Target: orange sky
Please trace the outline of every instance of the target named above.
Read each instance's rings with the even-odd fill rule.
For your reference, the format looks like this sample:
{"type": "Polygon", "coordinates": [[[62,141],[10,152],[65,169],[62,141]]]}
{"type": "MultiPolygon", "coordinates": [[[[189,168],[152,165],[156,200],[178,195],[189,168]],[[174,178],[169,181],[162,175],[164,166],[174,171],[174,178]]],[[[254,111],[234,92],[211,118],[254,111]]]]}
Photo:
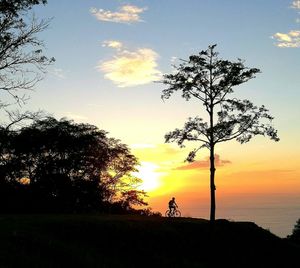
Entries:
{"type": "MultiPolygon", "coordinates": [[[[292,150],[287,146],[288,142],[277,143],[257,138],[248,144],[242,145],[235,142],[231,142],[227,144],[221,144],[217,149],[216,163],[217,167],[216,175],[217,199],[217,204],[220,208],[227,202],[235,204],[240,202],[241,195],[250,199],[246,203],[251,203],[254,196],[259,196],[261,201],[273,198],[277,194],[300,194],[300,185],[299,156],[297,157],[298,152],[292,150]]],[[[150,207],[157,211],[163,212],[166,210],[168,201],[172,196],[176,197],[184,215],[193,216],[189,210],[190,207],[196,208],[209,207],[209,173],[208,150],[200,151],[196,161],[191,164],[184,162],[185,157],[192,147],[181,149],[173,144],[136,144],[132,145],[134,154],[140,159],[141,165],[141,170],[140,177],[144,178],[145,182],[141,187],[145,189],[149,195],[148,201],[150,207]]],[[[210,215],[208,210],[207,215],[203,215],[204,219],[210,215]]]]}

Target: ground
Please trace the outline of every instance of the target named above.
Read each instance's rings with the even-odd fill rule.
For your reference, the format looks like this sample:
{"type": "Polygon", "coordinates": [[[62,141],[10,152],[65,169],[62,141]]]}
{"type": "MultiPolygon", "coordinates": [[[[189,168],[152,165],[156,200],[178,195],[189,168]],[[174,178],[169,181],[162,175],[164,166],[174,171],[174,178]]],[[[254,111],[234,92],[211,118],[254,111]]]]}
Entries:
{"type": "Polygon", "coordinates": [[[278,237],[251,222],[235,222],[224,220],[219,220],[212,226],[209,221],[203,219],[151,217],[116,215],[1,215],[0,220],[0,267],[118,267],[240,267],[291,267],[291,263],[298,260],[299,247],[286,240],[278,237]]]}

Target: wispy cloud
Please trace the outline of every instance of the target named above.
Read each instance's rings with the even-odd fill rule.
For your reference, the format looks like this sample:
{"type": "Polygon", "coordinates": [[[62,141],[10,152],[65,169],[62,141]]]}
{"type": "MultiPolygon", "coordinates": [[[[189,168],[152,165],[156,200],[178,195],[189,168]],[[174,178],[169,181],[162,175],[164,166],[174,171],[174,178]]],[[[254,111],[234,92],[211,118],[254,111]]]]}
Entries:
{"type": "MultiPolygon", "coordinates": [[[[209,168],[210,164],[210,160],[209,157],[205,159],[207,160],[203,160],[195,161],[186,165],[180,166],[174,169],[177,170],[189,170],[198,169],[209,168]]],[[[221,167],[227,164],[230,164],[231,162],[232,161],[226,160],[221,160],[219,155],[217,154],[215,154],[215,166],[217,167],[221,167]]]]}
{"type": "MultiPolygon", "coordinates": [[[[277,43],[275,43],[276,46],[282,48],[296,48],[300,47],[300,30],[290,30],[289,32],[285,33],[278,32],[270,37],[277,40],[277,43]]],[[[294,9],[300,10],[300,0],[295,0],[291,3],[290,7],[294,9]]],[[[298,17],[296,20],[296,24],[300,22],[300,20],[298,17]]],[[[300,15],[300,12],[298,12],[299,13],[300,15]]]]}
{"type": "Polygon", "coordinates": [[[130,51],[124,48],[121,42],[115,41],[105,41],[108,46],[117,49],[117,52],[113,59],[98,63],[97,69],[105,73],[105,78],[106,78],[112,81],[119,87],[127,87],[141,85],[149,83],[160,79],[162,74],[157,68],[157,60],[159,56],[154,50],[147,48],[141,48],[134,51],[130,51]]]}
{"type": "Polygon", "coordinates": [[[295,9],[300,9],[300,0],[296,0],[292,2],[291,7],[295,9]]]}
{"type": "MultiPolygon", "coordinates": [[[[293,1],[291,7],[292,8],[298,10],[298,16],[300,13],[300,0],[296,0],[298,1],[293,1]]],[[[296,18],[296,23],[300,23],[300,18],[296,18]]]]}
{"type": "Polygon", "coordinates": [[[119,50],[120,49],[124,46],[123,45],[120,41],[114,40],[107,40],[103,42],[102,45],[103,47],[107,47],[117,49],[119,50]]]}
{"type": "Polygon", "coordinates": [[[115,12],[108,10],[101,9],[91,8],[90,12],[99,20],[102,21],[112,22],[119,23],[125,23],[129,24],[139,22],[141,22],[140,14],[144,12],[147,8],[142,8],[132,5],[123,5],[115,12]]]}
{"type": "Polygon", "coordinates": [[[68,118],[75,120],[80,120],[84,121],[88,120],[88,117],[82,115],[76,114],[70,112],[66,112],[64,115],[68,118]]]}
{"type": "Polygon", "coordinates": [[[295,48],[300,47],[300,31],[298,30],[292,30],[287,33],[276,33],[271,37],[277,40],[276,46],[280,47],[281,48],[295,48]]]}
{"type": "Polygon", "coordinates": [[[50,73],[50,74],[56,77],[61,79],[65,79],[66,78],[66,74],[64,70],[60,68],[54,68],[48,72],[50,73]]]}
{"type": "Polygon", "coordinates": [[[178,57],[174,56],[172,56],[170,60],[173,65],[178,59],[178,57]]]}

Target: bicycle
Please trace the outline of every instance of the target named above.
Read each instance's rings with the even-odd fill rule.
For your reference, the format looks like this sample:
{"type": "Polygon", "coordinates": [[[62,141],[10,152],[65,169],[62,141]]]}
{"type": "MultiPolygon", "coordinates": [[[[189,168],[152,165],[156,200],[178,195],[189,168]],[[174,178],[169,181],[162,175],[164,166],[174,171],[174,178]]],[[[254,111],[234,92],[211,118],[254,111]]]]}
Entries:
{"type": "Polygon", "coordinates": [[[168,217],[181,217],[181,212],[176,208],[171,210],[169,209],[165,212],[165,216],[168,217]]]}

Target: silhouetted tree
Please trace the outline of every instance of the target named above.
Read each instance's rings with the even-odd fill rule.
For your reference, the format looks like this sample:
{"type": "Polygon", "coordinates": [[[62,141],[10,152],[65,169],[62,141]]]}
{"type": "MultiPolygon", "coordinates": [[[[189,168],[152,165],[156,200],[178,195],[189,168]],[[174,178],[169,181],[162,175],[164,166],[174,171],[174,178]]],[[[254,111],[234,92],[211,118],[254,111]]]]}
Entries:
{"type": "Polygon", "coordinates": [[[110,139],[109,142],[111,150],[109,155],[109,159],[108,164],[106,170],[102,173],[101,180],[102,184],[106,186],[106,200],[110,202],[120,200],[120,194],[116,195],[116,192],[120,193],[120,190],[129,187],[133,184],[138,184],[141,180],[129,174],[132,172],[137,171],[136,166],[137,161],[136,157],[129,153],[129,150],[127,146],[123,144],[120,144],[119,140],[115,139],[110,139]]]}
{"type": "Polygon", "coordinates": [[[41,110],[36,111],[38,112],[33,112],[29,111],[21,112],[19,110],[15,110],[11,111],[5,109],[6,116],[7,118],[7,122],[2,122],[2,127],[8,130],[15,129],[25,126],[30,122],[41,120],[44,118],[47,118],[48,115],[43,111],[41,110]]]}
{"type": "Polygon", "coordinates": [[[200,146],[191,151],[186,160],[193,161],[199,149],[206,148],[210,150],[210,195],[211,199],[210,220],[214,222],[216,205],[215,200],[215,146],[219,143],[229,141],[234,139],[241,143],[245,143],[251,140],[251,138],[257,135],[267,136],[273,140],[278,141],[277,132],[271,125],[272,117],[264,106],[258,107],[248,100],[240,100],[230,95],[234,92],[234,87],[244,83],[253,78],[261,71],[256,68],[248,68],[244,66],[244,62],[239,59],[235,62],[221,59],[215,49],[216,45],[212,45],[206,50],[202,51],[197,55],[191,55],[188,60],[182,60],[182,63],[176,67],[176,72],[164,75],[162,82],[168,87],[162,91],[162,99],[169,99],[174,92],[180,91],[183,98],[188,101],[193,98],[199,101],[208,116],[208,123],[199,117],[189,118],[182,129],[177,129],[164,135],[166,142],[176,142],[180,147],[184,147],[185,141],[199,142],[200,146]]]}
{"type": "Polygon", "coordinates": [[[32,7],[33,6],[39,4],[46,4],[47,2],[47,0],[1,0],[0,3],[0,10],[1,14],[10,15],[15,16],[13,17],[18,17],[20,16],[20,12],[22,12],[30,10],[32,7]]]}
{"type": "MultiPolygon", "coordinates": [[[[40,81],[47,65],[48,65],[55,60],[53,58],[49,59],[43,54],[43,42],[38,39],[36,35],[48,27],[49,21],[45,20],[38,21],[34,16],[30,17],[27,12],[35,5],[40,4],[46,4],[47,0],[0,0],[0,87],[1,91],[10,94],[14,100],[19,103],[24,101],[26,99],[24,95],[18,94],[18,91],[32,89],[37,82],[40,81]]],[[[0,107],[6,107],[9,103],[0,102],[0,107]]]]}
{"type": "Polygon", "coordinates": [[[288,236],[288,238],[297,242],[300,243],[300,219],[298,219],[294,227],[292,234],[288,236]]]}
{"type": "MultiPolygon", "coordinates": [[[[57,120],[49,116],[47,119],[37,121],[30,125],[19,130],[0,129],[0,183],[12,192],[21,193],[20,188],[28,193],[28,200],[27,209],[34,208],[38,211],[80,211],[101,210],[109,195],[113,201],[127,202],[128,206],[135,205],[142,200],[142,192],[138,192],[130,198],[124,193],[134,191],[134,181],[130,175],[131,171],[136,171],[137,160],[130,152],[127,146],[112,138],[108,138],[106,132],[88,124],[77,124],[65,119],[57,120]],[[108,182],[103,178],[107,178],[108,174],[111,174],[112,181],[108,182]],[[123,185],[119,183],[124,181],[123,185]]],[[[8,196],[4,193],[0,197],[4,198],[8,196]]],[[[5,202],[0,202],[3,207],[5,202]]]]}

